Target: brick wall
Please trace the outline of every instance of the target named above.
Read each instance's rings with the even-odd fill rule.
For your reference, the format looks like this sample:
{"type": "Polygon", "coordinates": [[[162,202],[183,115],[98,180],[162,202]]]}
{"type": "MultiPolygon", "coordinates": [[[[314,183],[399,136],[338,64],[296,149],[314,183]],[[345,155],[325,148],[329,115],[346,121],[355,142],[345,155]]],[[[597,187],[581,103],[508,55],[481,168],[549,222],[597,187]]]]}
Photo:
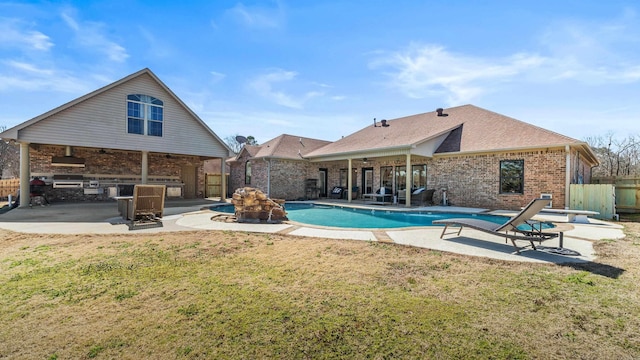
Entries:
{"type": "Polygon", "coordinates": [[[531,199],[539,197],[541,193],[553,193],[553,208],[564,208],[566,168],[566,154],[564,150],[549,150],[544,151],[512,152],[508,153],[473,155],[453,157],[440,157],[428,162],[428,187],[437,189],[434,201],[440,202],[442,195],[441,189],[447,189],[447,196],[451,205],[495,209],[518,209],[522,206],[527,204],[531,199]],[[499,188],[500,174],[499,169],[501,160],[524,160],[524,194],[499,194],[499,188]]]}
{"type": "MultiPolygon", "coordinates": [[[[309,177],[311,172],[309,169],[314,166],[306,161],[301,161],[274,159],[270,160],[258,159],[252,159],[244,153],[238,160],[230,165],[230,189],[233,190],[247,186],[255,188],[267,193],[272,198],[291,200],[301,199],[305,197],[305,180],[309,177]],[[251,160],[251,165],[252,175],[250,184],[245,184],[245,165],[247,160],[251,160]],[[269,173],[271,177],[270,182],[267,177],[269,173]],[[271,168],[269,171],[269,160],[271,163],[271,168]]],[[[317,170],[311,178],[318,178],[317,170]]]]}
{"type": "MultiPolygon", "coordinates": [[[[412,157],[412,165],[427,164],[427,188],[436,189],[434,200],[438,204],[442,198],[442,189],[446,189],[449,203],[456,206],[516,210],[525,205],[532,199],[538,197],[543,193],[553,194],[553,208],[564,208],[566,169],[566,153],[563,148],[550,150],[520,151],[491,154],[485,154],[428,158],[412,157]],[[499,194],[500,170],[501,160],[524,160],[524,194],[499,194]]],[[[347,168],[347,161],[323,162],[313,163],[300,161],[272,160],[271,169],[271,197],[291,200],[305,197],[304,184],[305,179],[318,179],[319,168],[327,169],[327,191],[339,184],[340,169],[347,168]]],[[[380,187],[380,168],[384,166],[406,166],[404,157],[370,160],[365,164],[355,161],[352,166],[359,171],[353,182],[353,186],[361,186],[362,167],[372,167],[374,171],[374,191],[380,187]]],[[[267,192],[267,162],[255,159],[252,163],[252,186],[267,192]]],[[[572,152],[572,171],[575,175],[571,182],[577,182],[579,177],[588,183],[591,169],[577,152],[572,152]]],[[[244,165],[247,158],[242,158],[230,167],[232,188],[244,187],[244,165]]]]}
{"type": "MultiPolygon", "coordinates": [[[[126,180],[126,175],[130,175],[132,179],[140,176],[142,154],[138,152],[131,152],[115,150],[108,150],[104,153],[100,153],[99,149],[81,148],[72,148],[72,156],[85,159],[85,168],[58,166],[52,166],[51,158],[65,156],[65,146],[33,144],[30,148],[31,173],[44,173],[54,175],[68,174],[83,175],[86,188],[88,180],[99,180],[92,175],[100,175],[100,181],[105,183],[109,181],[134,183],[139,181],[133,180],[126,180]],[[125,180],[107,180],[109,175],[125,178],[125,180]]],[[[198,167],[197,194],[204,194],[204,175],[202,161],[196,156],[173,155],[168,159],[165,154],[150,153],[148,157],[148,175],[156,177],[181,177],[182,166],[194,166],[198,167]]],[[[52,201],[62,200],[81,201],[99,201],[108,199],[108,194],[106,188],[102,194],[84,194],[84,190],[79,188],[63,189],[48,187],[46,193],[48,198],[52,201]]]]}

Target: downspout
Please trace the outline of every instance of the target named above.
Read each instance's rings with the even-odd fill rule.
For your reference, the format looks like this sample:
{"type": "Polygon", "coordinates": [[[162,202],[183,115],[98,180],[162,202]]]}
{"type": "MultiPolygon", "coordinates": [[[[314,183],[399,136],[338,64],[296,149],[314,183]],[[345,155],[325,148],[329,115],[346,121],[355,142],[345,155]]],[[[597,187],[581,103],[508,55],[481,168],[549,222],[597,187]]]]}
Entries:
{"type": "Polygon", "coordinates": [[[571,159],[570,146],[566,144],[565,148],[566,154],[566,163],[565,186],[565,204],[564,208],[569,209],[570,199],[570,195],[571,173],[571,159]]]}
{"type": "Polygon", "coordinates": [[[267,195],[270,199],[271,195],[271,192],[270,194],[271,187],[270,183],[271,177],[270,173],[271,167],[271,159],[264,158],[265,163],[266,161],[267,167],[267,195]]]}

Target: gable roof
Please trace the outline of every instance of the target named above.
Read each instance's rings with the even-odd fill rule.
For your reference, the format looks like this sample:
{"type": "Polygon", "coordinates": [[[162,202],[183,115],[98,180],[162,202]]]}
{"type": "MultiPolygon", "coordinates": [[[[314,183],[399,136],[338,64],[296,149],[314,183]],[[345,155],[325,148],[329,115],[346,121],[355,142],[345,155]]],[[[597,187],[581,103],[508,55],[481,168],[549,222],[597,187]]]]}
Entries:
{"type": "Polygon", "coordinates": [[[252,158],[270,158],[279,159],[300,160],[313,151],[331,143],[328,141],[310,138],[291,135],[283,134],[268,141],[261,145],[255,146],[246,145],[242,150],[249,153],[252,158]]]}
{"type": "Polygon", "coordinates": [[[310,159],[320,159],[324,157],[334,157],[340,154],[347,156],[351,154],[383,153],[393,149],[411,151],[429,142],[434,142],[432,154],[490,152],[519,149],[571,146],[580,147],[586,146],[587,155],[595,160],[595,156],[586,143],[494,112],[471,105],[464,105],[443,110],[447,116],[438,116],[436,111],[404,117],[387,121],[387,127],[370,125],[356,132],[307,155],[310,159]]]}
{"type": "MultiPolygon", "coordinates": [[[[200,129],[209,136],[216,148],[215,154],[193,154],[200,155],[229,156],[232,152],[228,145],[223,141],[179,98],[149,69],[146,68],[139,71],[114,82],[62,105],[0,133],[0,138],[28,141],[41,142],[45,140],[50,144],[68,145],[75,146],[91,146],[85,143],[81,144],[72,143],[68,140],[51,139],[44,139],[43,131],[40,131],[35,139],[25,139],[25,134],[33,135],[45,120],[51,119],[57,116],[60,117],[71,111],[76,111],[76,108],[105,94],[114,89],[144,77],[151,80],[151,84],[158,87],[174,101],[183,112],[187,114],[190,119],[195,121],[200,129]]],[[[104,112],[94,109],[93,112],[97,112],[104,116],[104,112]]],[[[96,147],[110,147],[103,144],[97,144],[96,147]]],[[[112,141],[110,145],[117,148],[113,143],[119,143],[112,141]]],[[[151,151],[158,151],[156,148],[151,151]]],[[[119,144],[124,143],[122,140],[119,144]]]]}

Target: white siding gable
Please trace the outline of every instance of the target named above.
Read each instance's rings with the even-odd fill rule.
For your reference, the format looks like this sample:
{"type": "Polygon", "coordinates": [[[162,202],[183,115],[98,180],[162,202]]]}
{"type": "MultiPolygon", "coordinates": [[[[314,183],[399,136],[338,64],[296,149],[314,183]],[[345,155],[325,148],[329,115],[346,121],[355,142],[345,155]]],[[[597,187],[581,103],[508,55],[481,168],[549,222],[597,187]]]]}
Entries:
{"type": "Polygon", "coordinates": [[[140,75],[97,94],[63,110],[53,114],[19,130],[19,139],[26,142],[76,146],[170,153],[225,158],[230,154],[224,144],[197,118],[179,101],[149,74],[143,71],[140,75]],[[163,137],[131,134],[127,134],[127,98],[128,94],[142,94],[152,96],[164,102],[163,137]]]}

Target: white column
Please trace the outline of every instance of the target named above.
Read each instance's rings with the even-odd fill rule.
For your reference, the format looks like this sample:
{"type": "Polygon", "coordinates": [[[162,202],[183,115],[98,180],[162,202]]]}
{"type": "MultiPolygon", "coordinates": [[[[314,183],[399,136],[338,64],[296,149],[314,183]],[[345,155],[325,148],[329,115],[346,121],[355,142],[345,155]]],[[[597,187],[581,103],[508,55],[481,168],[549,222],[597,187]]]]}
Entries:
{"type": "Polygon", "coordinates": [[[29,143],[20,142],[20,200],[19,207],[28,207],[30,203],[30,164],[29,143]]]}
{"type": "Polygon", "coordinates": [[[566,168],[565,191],[565,204],[564,208],[569,210],[570,200],[570,195],[571,173],[571,154],[569,145],[566,145],[565,149],[566,153],[566,168]]]}
{"type": "Polygon", "coordinates": [[[406,175],[405,179],[406,181],[405,193],[406,203],[405,207],[410,207],[411,205],[411,194],[412,196],[411,187],[411,179],[412,175],[411,164],[411,153],[406,154],[406,175]]]}
{"type": "Polygon", "coordinates": [[[225,159],[221,157],[221,195],[220,200],[225,202],[227,190],[226,177],[226,166],[225,159]]]}
{"type": "Polygon", "coordinates": [[[348,160],[348,168],[347,172],[348,176],[347,189],[347,199],[349,203],[352,202],[352,185],[353,181],[352,176],[352,160],[350,157],[348,160]]]}
{"type": "Polygon", "coordinates": [[[141,172],[141,183],[143,184],[147,184],[148,182],[148,151],[142,151],[141,172]]]}

